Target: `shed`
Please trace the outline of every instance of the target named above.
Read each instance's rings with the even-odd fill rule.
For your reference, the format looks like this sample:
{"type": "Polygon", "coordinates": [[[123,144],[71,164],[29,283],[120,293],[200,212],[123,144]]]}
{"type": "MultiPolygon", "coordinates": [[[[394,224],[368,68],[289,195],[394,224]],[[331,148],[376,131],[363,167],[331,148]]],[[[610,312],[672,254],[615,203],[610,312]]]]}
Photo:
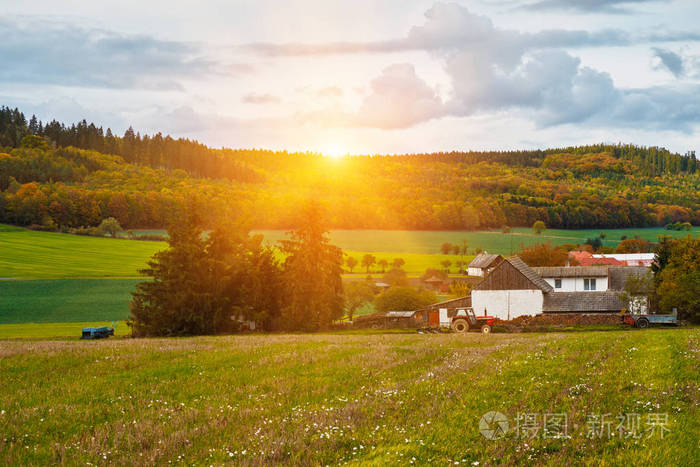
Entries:
{"type": "Polygon", "coordinates": [[[417,311],[416,319],[421,319],[424,325],[431,325],[435,326],[440,325],[448,325],[452,317],[456,315],[458,309],[464,309],[472,306],[472,304],[470,295],[432,304],[417,311]]]}

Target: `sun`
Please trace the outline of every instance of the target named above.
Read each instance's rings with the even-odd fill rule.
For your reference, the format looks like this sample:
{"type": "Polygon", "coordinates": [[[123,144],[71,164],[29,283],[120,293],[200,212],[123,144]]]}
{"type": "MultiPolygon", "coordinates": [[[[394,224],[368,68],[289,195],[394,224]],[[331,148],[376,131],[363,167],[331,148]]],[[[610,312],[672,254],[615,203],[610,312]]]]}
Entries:
{"type": "Polygon", "coordinates": [[[333,159],[339,159],[343,157],[346,153],[346,151],[339,145],[330,145],[324,152],[325,155],[333,159]]]}

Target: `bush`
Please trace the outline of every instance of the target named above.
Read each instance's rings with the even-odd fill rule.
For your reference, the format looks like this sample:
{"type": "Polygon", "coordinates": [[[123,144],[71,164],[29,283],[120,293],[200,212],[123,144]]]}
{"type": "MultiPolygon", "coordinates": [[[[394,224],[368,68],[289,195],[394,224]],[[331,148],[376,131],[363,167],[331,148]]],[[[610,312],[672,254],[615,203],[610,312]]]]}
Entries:
{"type": "Polygon", "coordinates": [[[393,287],[375,297],[375,306],[377,310],[381,312],[394,311],[410,311],[417,310],[433,303],[437,302],[437,298],[433,292],[423,289],[417,289],[410,287],[393,287]]]}

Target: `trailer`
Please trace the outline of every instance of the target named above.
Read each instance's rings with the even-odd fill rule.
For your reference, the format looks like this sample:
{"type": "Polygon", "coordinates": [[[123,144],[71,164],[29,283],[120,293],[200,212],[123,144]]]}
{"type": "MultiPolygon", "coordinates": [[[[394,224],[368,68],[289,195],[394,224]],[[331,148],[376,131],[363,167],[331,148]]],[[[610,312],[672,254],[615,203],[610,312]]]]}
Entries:
{"type": "Polygon", "coordinates": [[[677,310],[674,308],[673,314],[623,314],[623,322],[634,327],[641,329],[645,329],[652,325],[678,325],[677,310]]]}
{"type": "Polygon", "coordinates": [[[96,339],[107,338],[114,335],[114,328],[108,327],[90,327],[82,329],[82,334],[81,339],[96,339]]]}

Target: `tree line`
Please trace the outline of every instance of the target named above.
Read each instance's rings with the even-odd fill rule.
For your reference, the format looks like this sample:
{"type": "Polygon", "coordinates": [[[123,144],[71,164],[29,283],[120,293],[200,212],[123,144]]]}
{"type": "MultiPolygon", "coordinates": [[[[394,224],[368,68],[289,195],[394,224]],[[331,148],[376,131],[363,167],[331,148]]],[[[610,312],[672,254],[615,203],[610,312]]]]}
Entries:
{"type": "Polygon", "coordinates": [[[172,210],[191,197],[206,205],[206,217],[216,217],[231,212],[244,217],[256,228],[286,229],[295,227],[297,210],[308,197],[320,200],[328,210],[330,228],[434,230],[472,230],[534,225],[538,220],[553,228],[616,228],[700,224],[699,174],[694,154],[680,156],[658,148],[604,145],[532,151],[445,153],[390,156],[358,156],[335,161],[313,153],[294,153],[251,150],[210,149],[198,143],[164,137],[145,137],[128,130],[123,137],[100,135],[100,128],[84,122],[69,127],[27,119],[16,109],[1,108],[0,115],[0,209],[0,222],[61,228],[98,225],[105,217],[115,217],[124,228],[164,227],[172,210]]]}

